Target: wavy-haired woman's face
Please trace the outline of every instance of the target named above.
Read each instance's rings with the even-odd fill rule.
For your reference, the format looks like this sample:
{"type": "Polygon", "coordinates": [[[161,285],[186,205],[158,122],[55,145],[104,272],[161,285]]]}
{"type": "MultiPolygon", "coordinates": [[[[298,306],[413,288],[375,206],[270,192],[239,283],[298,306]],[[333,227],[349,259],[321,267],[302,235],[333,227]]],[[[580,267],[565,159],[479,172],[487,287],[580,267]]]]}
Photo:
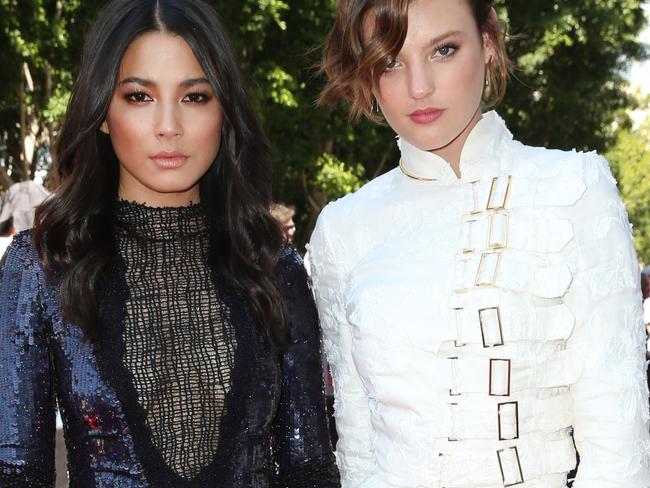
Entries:
{"type": "Polygon", "coordinates": [[[216,158],[220,145],[222,114],[220,103],[190,47],[182,37],[162,32],[151,32],[138,37],[130,44],[123,57],[117,82],[105,121],[100,129],[109,134],[120,165],[119,194],[121,198],[155,206],[176,206],[199,201],[199,181],[216,158]]]}
{"type": "Polygon", "coordinates": [[[421,149],[435,152],[450,162],[458,159],[464,142],[471,129],[480,118],[479,110],[485,79],[485,67],[493,53],[486,36],[480,34],[468,0],[414,0],[409,4],[408,17],[408,29],[404,44],[396,58],[387,67],[373,91],[387,122],[400,136],[421,149]]]}

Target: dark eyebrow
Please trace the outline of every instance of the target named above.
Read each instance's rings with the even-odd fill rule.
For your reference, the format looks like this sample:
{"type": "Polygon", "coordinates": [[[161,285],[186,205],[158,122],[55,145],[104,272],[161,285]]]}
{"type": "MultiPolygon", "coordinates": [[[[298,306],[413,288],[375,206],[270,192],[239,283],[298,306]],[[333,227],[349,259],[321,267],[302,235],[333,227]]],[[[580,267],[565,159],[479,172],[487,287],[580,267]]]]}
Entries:
{"type": "MultiPolygon", "coordinates": [[[[135,83],[147,87],[154,85],[156,84],[153,81],[137,77],[129,77],[122,80],[117,84],[121,85],[119,86],[131,83],[135,83]]],[[[194,78],[185,80],[179,84],[181,87],[186,88],[194,86],[200,84],[209,84],[208,79],[202,77],[198,78],[194,78]]]]}
{"type": "Polygon", "coordinates": [[[433,46],[438,44],[445,39],[452,36],[456,35],[463,34],[463,32],[458,30],[452,30],[454,31],[449,31],[433,38],[429,41],[428,45],[433,46]]]}
{"type": "Polygon", "coordinates": [[[150,80],[148,80],[137,77],[129,77],[122,80],[117,84],[122,85],[133,83],[139,84],[145,86],[149,86],[155,84],[150,80]]]}
{"type": "Polygon", "coordinates": [[[210,84],[208,80],[208,79],[202,77],[200,78],[188,79],[184,81],[180,84],[181,87],[185,87],[185,88],[194,86],[200,84],[210,84]]]}

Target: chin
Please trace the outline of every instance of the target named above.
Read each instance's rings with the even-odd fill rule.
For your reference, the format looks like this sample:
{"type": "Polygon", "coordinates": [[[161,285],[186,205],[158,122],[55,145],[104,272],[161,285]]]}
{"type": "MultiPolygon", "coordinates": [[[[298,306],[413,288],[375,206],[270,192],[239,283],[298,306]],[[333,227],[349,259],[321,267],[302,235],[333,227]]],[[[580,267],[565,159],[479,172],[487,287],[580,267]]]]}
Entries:
{"type": "Polygon", "coordinates": [[[413,138],[405,137],[408,141],[421,150],[430,152],[439,150],[444,148],[448,146],[454,140],[449,138],[442,139],[439,137],[432,137],[422,136],[413,138]]]}

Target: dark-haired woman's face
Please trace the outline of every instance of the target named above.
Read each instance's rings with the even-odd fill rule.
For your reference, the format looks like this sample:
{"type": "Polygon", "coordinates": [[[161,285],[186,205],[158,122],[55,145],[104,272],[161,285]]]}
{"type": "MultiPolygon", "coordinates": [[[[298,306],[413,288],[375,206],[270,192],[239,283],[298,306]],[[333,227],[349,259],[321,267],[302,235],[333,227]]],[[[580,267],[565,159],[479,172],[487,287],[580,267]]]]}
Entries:
{"type": "Polygon", "coordinates": [[[143,34],[133,41],[123,57],[117,82],[106,119],[101,129],[110,135],[113,147],[120,163],[119,194],[121,198],[154,206],[176,206],[199,201],[199,181],[214,161],[219,150],[222,121],[221,107],[203,71],[186,41],[181,37],[161,32],[143,34]]]}

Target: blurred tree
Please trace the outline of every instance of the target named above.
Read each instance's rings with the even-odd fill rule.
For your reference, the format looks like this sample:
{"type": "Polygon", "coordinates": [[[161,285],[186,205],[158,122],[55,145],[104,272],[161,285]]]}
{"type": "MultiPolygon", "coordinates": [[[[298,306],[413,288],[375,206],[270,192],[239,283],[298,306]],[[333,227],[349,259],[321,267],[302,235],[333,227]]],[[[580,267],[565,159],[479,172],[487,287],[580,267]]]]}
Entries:
{"type": "MultiPolygon", "coordinates": [[[[352,127],[343,107],[333,111],[313,105],[324,80],[315,69],[320,57],[320,46],[334,19],[335,0],[247,0],[238,6],[227,0],[216,0],[216,4],[230,26],[240,26],[232,32],[247,70],[253,79],[255,98],[274,150],[275,195],[297,205],[303,225],[296,242],[303,242],[308,237],[318,212],[326,202],[344,194],[380,173],[395,166],[399,157],[391,129],[364,121],[352,127]]],[[[630,127],[625,110],[634,107],[635,99],[627,94],[623,73],[631,62],[646,56],[637,36],[645,24],[641,0],[496,0],[499,16],[510,25],[514,36],[509,43],[510,54],[516,67],[504,104],[499,109],[517,138],[528,144],[552,147],[605,150],[614,140],[616,127],[630,127]]]]}
{"type": "Polygon", "coordinates": [[[635,101],[626,91],[627,86],[623,77],[631,62],[646,57],[645,47],[638,41],[639,33],[647,23],[642,6],[644,0],[582,0],[578,1],[556,0],[496,0],[500,15],[509,23],[514,38],[510,44],[511,56],[516,68],[504,105],[500,110],[517,138],[529,144],[567,149],[604,151],[614,138],[616,127],[629,126],[626,110],[633,106],[635,101]]]}
{"type": "Polygon", "coordinates": [[[320,47],[334,19],[335,0],[246,0],[239,5],[227,0],[215,0],[215,5],[231,29],[231,36],[239,50],[242,63],[252,79],[252,92],[273,149],[274,177],[274,193],[277,199],[295,204],[299,210],[296,242],[303,243],[309,236],[319,212],[326,203],[360,187],[365,181],[385,170],[388,163],[394,164],[397,156],[393,133],[389,128],[364,121],[355,126],[349,125],[344,109],[332,111],[315,105],[315,101],[323,84],[317,68],[321,56],[320,47]]]}
{"type": "MultiPolygon", "coordinates": [[[[332,23],[336,0],[210,0],[224,19],[244,69],[249,75],[254,101],[273,146],[275,198],[297,205],[300,222],[297,242],[304,243],[319,212],[326,202],[354,189],[375,176],[395,166],[399,157],[390,128],[363,121],[352,127],[342,106],[333,111],[314,105],[324,81],[317,71],[321,44],[332,23]]],[[[645,56],[637,37],[645,21],[639,0],[495,0],[499,15],[510,24],[514,37],[508,45],[517,69],[501,111],[516,137],[529,144],[554,147],[605,150],[614,140],[616,127],[629,128],[625,112],[635,102],[626,92],[622,72],[631,61],[645,56]]],[[[34,153],[46,155],[67,100],[80,53],[84,33],[103,0],[0,0],[0,135],[0,187],[7,184],[7,173],[15,180],[31,177],[36,169],[23,141],[33,139],[34,153]]]]}
{"type": "Polygon", "coordinates": [[[83,35],[91,18],[101,2],[73,0],[0,0],[0,65],[4,67],[0,72],[0,190],[13,182],[34,178],[39,163],[49,164],[51,160],[49,151],[66,106],[72,81],[72,71],[78,62],[83,35]]]}

